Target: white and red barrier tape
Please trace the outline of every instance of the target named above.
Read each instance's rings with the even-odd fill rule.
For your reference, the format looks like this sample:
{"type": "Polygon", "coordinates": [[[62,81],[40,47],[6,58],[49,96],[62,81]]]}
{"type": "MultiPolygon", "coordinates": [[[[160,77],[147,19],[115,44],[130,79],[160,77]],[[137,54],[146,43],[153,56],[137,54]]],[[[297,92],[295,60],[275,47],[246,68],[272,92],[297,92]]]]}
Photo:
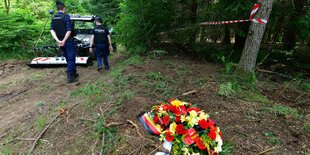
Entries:
{"type": "Polygon", "coordinates": [[[251,21],[252,22],[262,24],[266,24],[268,21],[266,19],[256,18],[253,19],[253,18],[257,12],[260,7],[260,4],[254,4],[254,5],[251,12],[250,17],[249,19],[243,20],[236,20],[224,21],[220,21],[204,22],[200,24],[203,25],[213,25],[228,24],[238,23],[251,21]]]}

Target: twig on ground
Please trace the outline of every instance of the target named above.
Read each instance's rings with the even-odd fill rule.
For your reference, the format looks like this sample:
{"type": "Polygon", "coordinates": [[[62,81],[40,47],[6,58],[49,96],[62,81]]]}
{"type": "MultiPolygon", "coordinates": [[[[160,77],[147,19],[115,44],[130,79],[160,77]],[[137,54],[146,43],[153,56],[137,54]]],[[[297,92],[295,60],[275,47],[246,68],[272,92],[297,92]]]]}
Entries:
{"type": "Polygon", "coordinates": [[[128,155],[131,155],[142,148],[150,144],[151,143],[144,143],[146,144],[142,145],[136,149],[130,152],[128,155]]]}
{"type": "Polygon", "coordinates": [[[102,135],[102,141],[101,146],[100,155],[103,155],[104,148],[105,140],[105,134],[103,130],[102,135]]]}
{"type": "Polygon", "coordinates": [[[288,99],[284,97],[283,94],[286,89],[292,82],[296,80],[297,79],[292,79],[291,81],[284,86],[277,97],[277,100],[274,102],[276,103],[280,100],[280,96],[282,96],[284,99],[288,99]]]}
{"type": "Polygon", "coordinates": [[[277,147],[273,147],[271,148],[270,148],[255,155],[262,155],[275,149],[277,147]]]}
{"type": "Polygon", "coordinates": [[[121,122],[112,122],[105,125],[106,128],[113,126],[118,126],[126,124],[127,123],[121,122]]]}
{"type": "Polygon", "coordinates": [[[152,154],[162,146],[162,144],[160,144],[160,145],[156,147],[153,151],[148,154],[149,155],[151,155],[152,154]]]}
{"type": "Polygon", "coordinates": [[[134,121],[128,120],[126,121],[128,122],[136,128],[136,131],[139,136],[143,139],[147,140],[153,143],[154,145],[155,142],[153,140],[146,138],[143,136],[142,135],[139,131],[138,125],[133,122],[134,121]]]}
{"type": "MultiPolygon", "coordinates": [[[[63,113],[58,113],[51,121],[51,122],[47,124],[47,125],[40,133],[35,139],[35,140],[29,152],[31,154],[34,150],[36,146],[38,141],[43,135],[47,130],[63,113]]],[[[80,103],[77,103],[75,104],[66,110],[69,110],[73,108],[74,107],[80,103]]]]}
{"type": "Polygon", "coordinates": [[[294,79],[294,77],[290,76],[275,72],[261,69],[258,69],[259,73],[260,72],[271,74],[277,75],[282,77],[290,79],[294,79]]]}
{"type": "Polygon", "coordinates": [[[306,92],[305,92],[299,96],[294,100],[297,101],[302,97],[302,96],[306,94],[306,92]]]}
{"type": "Polygon", "coordinates": [[[80,118],[81,121],[88,121],[93,123],[97,122],[95,120],[86,118],[80,118]]]}
{"type": "Polygon", "coordinates": [[[193,90],[182,94],[181,96],[185,96],[197,93],[197,90],[193,90]]]}

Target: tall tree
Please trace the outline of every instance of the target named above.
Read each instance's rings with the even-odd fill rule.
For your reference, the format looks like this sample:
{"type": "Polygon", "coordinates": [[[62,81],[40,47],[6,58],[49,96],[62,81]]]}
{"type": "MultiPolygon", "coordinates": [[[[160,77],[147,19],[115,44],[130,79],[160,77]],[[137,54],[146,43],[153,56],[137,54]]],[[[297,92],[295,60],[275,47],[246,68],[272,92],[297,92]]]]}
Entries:
{"type": "MultiPolygon", "coordinates": [[[[251,72],[254,70],[259,49],[262,41],[266,26],[266,24],[261,24],[255,23],[253,22],[250,27],[250,28],[242,55],[239,64],[239,69],[240,69],[246,72],[251,72]]],[[[258,15],[253,18],[258,17],[264,19],[269,19],[270,14],[272,9],[273,0],[258,0],[258,2],[262,5],[257,14],[258,15]]]]}

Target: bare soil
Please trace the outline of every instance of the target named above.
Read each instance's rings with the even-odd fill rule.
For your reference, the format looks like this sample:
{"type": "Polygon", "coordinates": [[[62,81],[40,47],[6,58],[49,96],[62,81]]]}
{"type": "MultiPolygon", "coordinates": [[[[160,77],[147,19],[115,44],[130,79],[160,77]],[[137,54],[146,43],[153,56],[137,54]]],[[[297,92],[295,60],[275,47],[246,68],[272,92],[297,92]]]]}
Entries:
{"type": "MultiPolygon", "coordinates": [[[[229,142],[233,147],[233,154],[257,154],[266,150],[272,149],[265,154],[305,154],[310,152],[310,133],[304,130],[304,124],[309,123],[310,108],[309,103],[310,93],[298,87],[298,81],[271,81],[269,76],[260,74],[256,83],[258,92],[264,95],[271,103],[264,103],[257,101],[249,101],[241,97],[222,97],[216,94],[223,79],[223,66],[204,62],[184,56],[167,56],[160,59],[147,59],[141,64],[127,66],[123,72],[123,76],[132,74],[136,78],[126,86],[128,90],[135,93],[131,99],[125,100],[117,108],[114,115],[108,118],[105,123],[121,122],[125,123],[114,127],[116,132],[115,141],[108,141],[102,143],[116,143],[116,148],[109,149],[105,154],[148,154],[154,151],[161,144],[156,137],[148,135],[138,121],[136,116],[142,112],[149,111],[151,107],[159,101],[164,101],[172,97],[192,103],[209,113],[223,131],[224,141],[229,142]],[[277,115],[266,112],[263,108],[273,104],[288,106],[297,109],[302,118],[295,118],[288,115],[277,115]],[[169,87],[168,97],[165,90],[152,88],[142,81],[150,81],[146,75],[153,73],[161,75],[168,81],[165,86],[169,87]],[[186,96],[179,95],[192,90],[197,90],[197,93],[186,96]],[[272,137],[267,135],[272,132],[272,137]]],[[[107,72],[97,73],[95,65],[87,68],[79,67],[79,82],[74,84],[66,84],[65,68],[35,69],[26,66],[26,62],[9,61],[0,63],[0,152],[9,150],[14,154],[29,151],[34,141],[25,138],[34,138],[42,131],[37,124],[38,118],[45,118],[47,123],[58,114],[61,107],[69,107],[77,103],[79,104],[68,111],[67,116],[62,116],[54,122],[42,137],[33,153],[34,154],[99,154],[102,142],[102,137],[96,133],[93,121],[94,115],[99,115],[108,112],[115,104],[104,102],[94,107],[88,107],[82,97],[71,96],[72,91],[82,88],[86,84],[101,80],[111,84],[115,79],[110,79],[107,72]]],[[[125,59],[121,54],[116,54],[111,59],[111,70],[117,68],[117,63],[125,59]]]]}

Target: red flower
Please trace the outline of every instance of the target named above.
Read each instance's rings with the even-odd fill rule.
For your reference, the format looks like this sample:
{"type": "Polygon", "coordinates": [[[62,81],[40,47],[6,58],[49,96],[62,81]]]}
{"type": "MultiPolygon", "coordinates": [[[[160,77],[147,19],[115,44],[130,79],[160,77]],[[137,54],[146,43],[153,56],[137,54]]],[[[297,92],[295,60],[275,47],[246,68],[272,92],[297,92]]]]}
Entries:
{"type": "Polygon", "coordinates": [[[168,142],[172,142],[174,140],[174,136],[170,134],[173,134],[170,132],[166,132],[166,139],[168,142]]]}
{"type": "Polygon", "coordinates": [[[210,125],[214,125],[216,123],[210,118],[208,118],[208,123],[209,121],[210,125]]]}
{"type": "Polygon", "coordinates": [[[200,138],[198,138],[195,140],[196,144],[200,150],[205,150],[206,148],[205,144],[202,142],[200,138]]]}
{"type": "Polygon", "coordinates": [[[176,116],[175,122],[178,123],[180,123],[181,122],[180,117],[181,116],[176,116]]]}
{"type": "Polygon", "coordinates": [[[159,122],[159,118],[157,114],[154,118],[153,122],[154,120],[154,124],[155,123],[159,122]]]}
{"type": "Polygon", "coordinates": [[[196,107],[191,107],[193,108],[187,108],[187,112],[189,112],[193,110],[197,112],[201,111],[200,110],[200,109],[196,107]]]}
{"type": "Polygon", "coordinates": [[[207,129],[210,125],[205,119],[201,119],[203,120],[198,121],[199,126],[203,128],[203,129],[207,129]]]}
{"type": "Polygon", "coordinates": [[[167,115],[163,117],[163,122],[165,126],[169,124],[170,120],[170,119],[169,115],[167,115]]]}
{"type": "Polygon", "coordinates": [[[186,133],[186,131],[183,125],[182,124],[178,124],[176,128],[176,133],[181,135],[186,133]]]}
{"type": "Polygon", "coordinates": [[[170,103],[175,100],[172,98],[167,101],[170,103]]]}
{"type": "Polygon", "coordinates": [[[166,111],[169,109],[169,105],[165,104],[164,106],[163,104],[163,110],[166,111]]]}
{"type": "Polygon", "coordinates": [[[174,106],[170,106],[170,109],[168,109],[176,115],[176,116],[180,116],[182,113],[181,109],[178,107],[174,106]]]}
{"type": "Polygon", "coordinates": [[[186,145],[190,145],[194,143],[195,141],[189,136],[185,136],[185,139],[184,137],[183,141],[186,145]]]}
{"type": "Polygon", "coordinates": [[[185,115],[187,115],[186,107],[184,106],[180,106],[179,109],[180,109],[182,114],[185,115]]]}
{"type": "Polygon", "coordinates": [[[191,129],[188,129],[186,134],[192,138],[193,139],[195,139],[197,137],[197,133],[195,129],[193,128],[189,128],[191,129]]]}
{"type": "Polygon", "coordinates": [[[210,130],[210,132],[208,134],[209,137],[213,140],[217,139],[216,138],[216,130],[210,130]]]}

